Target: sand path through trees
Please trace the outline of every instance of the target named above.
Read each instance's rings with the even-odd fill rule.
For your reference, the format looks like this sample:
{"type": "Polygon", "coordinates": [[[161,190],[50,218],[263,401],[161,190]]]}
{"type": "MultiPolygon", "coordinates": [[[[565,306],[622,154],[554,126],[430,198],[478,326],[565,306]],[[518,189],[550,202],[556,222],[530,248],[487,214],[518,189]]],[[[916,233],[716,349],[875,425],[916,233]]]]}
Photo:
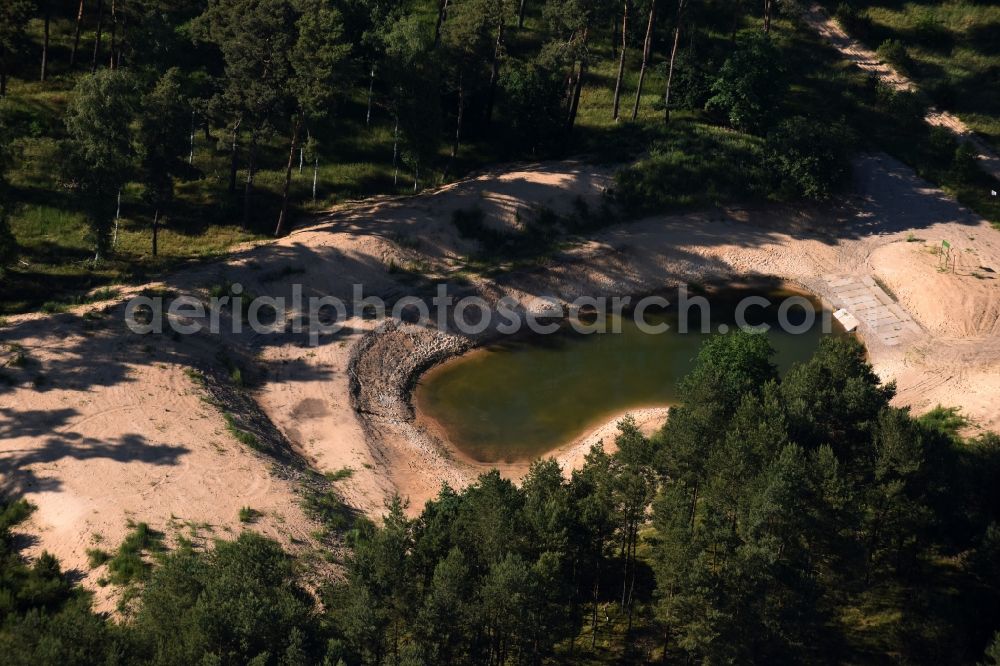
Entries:
{"type": "MultiPolygon", "coordinates": [[[[819,4],[813,4],[802,13],[803,19],[806,24],[841,53],[848,60],[863,70],[877,76],[883,81],[897,90],[917,91],[917,86],[913,81],[879,58],[875,52],[847,34],[837,21],[832,17],[819,4]]],[[[978,137],[970,129],[961,119],[949,112],[931,106],[926,112],[925,121],[930,125],[943,127],[951,131],[960,140],[973,146],[976,151],[978,160],[982,168],[1000,182],[1000,156],[978,137]]]]}

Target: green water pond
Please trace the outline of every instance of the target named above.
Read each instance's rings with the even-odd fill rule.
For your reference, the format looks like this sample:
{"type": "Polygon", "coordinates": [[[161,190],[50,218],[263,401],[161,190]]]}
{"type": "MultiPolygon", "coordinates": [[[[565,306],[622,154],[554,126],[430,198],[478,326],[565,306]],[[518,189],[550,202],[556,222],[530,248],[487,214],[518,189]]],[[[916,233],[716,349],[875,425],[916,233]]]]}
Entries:
{"type": "MultiPolygon", "coordinates": [[[[773,360],[781,371],[812,356],[823,334],[838,333],[816,300],[809,299],[816,312],[814,324],[802,333],[784,332],[777,324],[781,299],[799,295],[784,289],[755,290],[729,289],[706,294],[711,305],[709,333],[679,333],[676,308],[646,311],[645,323],[671,325],[667,333],[651,334],[641,331],[632,312],[620,316],[621,333],[583,334],[566,325],[556,334],[509,339],[471,352],[436,367],[422,377],[414,393],[415,406],[422,419],[431,419],[455,447],[476,461],[491,462],[532,459],[566,443],[627,409],[675,404],[679,399],[676,383],[691,369],[699,348],[707,335],[718,335],[720,328],[735,330],[737,302],[748,295],[763,296],[773,303],[766,308],[754,306],[748,309],[743,320],[752,325],[770,324],[769,339],[776,352],[773,360]]],[[[806,321],[803,307],[796,305],[786,309],[786,321],[797,327],[806,321]]],[[[698,316],[689,319],[689,329],[697,330],[702,325],[698,316]]],[[[607,321],[609,331],[616,318],[609,315],[607,321]]]]}

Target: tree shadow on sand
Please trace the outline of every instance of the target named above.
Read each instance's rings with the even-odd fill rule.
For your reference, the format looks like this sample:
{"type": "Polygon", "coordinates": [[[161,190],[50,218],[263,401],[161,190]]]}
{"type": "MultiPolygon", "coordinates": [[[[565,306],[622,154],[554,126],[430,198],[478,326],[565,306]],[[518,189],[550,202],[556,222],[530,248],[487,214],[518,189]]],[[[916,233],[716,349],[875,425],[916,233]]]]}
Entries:
{"type": "Polygon", "coordinates": [[[57,414],[36,410],[21,412],[6,408],[0,410],[6,420],[0,424],[0,440],[9,441],[14,437],[29,436],[44,432],[51,433],[42,445],[24,449],[5,446],[0,450],[0,495],[18,497],[27,492],[50,492],[59,490],[62,484],[58,478],[46,475],[38,468],[68,458],[76,460],[103,459],[121,463],[139,462],[158,466],[179,464],[179,459],[191,450],[182,446],[149,444],[143,436],[136,434],[126,434],[112,442],[83,436],[75,432],[52,432],[58,421],[76,414],[76,410],[57,410],[57,414]]]}

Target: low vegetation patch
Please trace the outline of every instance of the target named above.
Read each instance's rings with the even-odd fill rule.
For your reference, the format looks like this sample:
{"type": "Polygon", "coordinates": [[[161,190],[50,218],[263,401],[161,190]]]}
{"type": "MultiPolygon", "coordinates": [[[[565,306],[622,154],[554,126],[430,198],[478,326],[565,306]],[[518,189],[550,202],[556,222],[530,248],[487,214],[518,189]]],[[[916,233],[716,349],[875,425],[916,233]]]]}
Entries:
{"type": "Polygon", "coordinates": [[[887,39],[878,47],[876,52],[880,59],[892,66],[899,72],[904,75],[908,74],[912,68],[912,62],[906,48],[900,40],[896,39],[887,39]]]}
{"type": "Polygon", "coordinates": [[[606,200],[597,211],[593,211],[583,198],[574,200],[573,210],[566,214],[560,214],[546,207],[537,207],[524,212],[518,211],[515,223],[509,227],[501,227],[501,222],[488,220],[482,209],[477,206],[466,209],[457,209],[452,214],[452,221],[461,237],[476,241],[477,250],[470,258],[470,264],[494,269],[501,265],[514,266],[544,260],[565,243],[568,238],[576,234],[594,230],[614,222],[617,218],[606,200]]]}
{"type": "Polygon", "coordinates": [[[88,563],[92,570],[106,565],[108,573],[106,580],[115,585],[124,586],[132,583],[145,581],[153,568],[148,558],[161,555],[164,551],[162,534],[150,528],[148,524],[141,522],[131,526],[131,530],[113,554],[99,548],[87,549],[88,563]]]}
{"type": "Polygon", "coordinates": [[[238,442],[255,450],[262,451],[264,448],[256,435],[243,428],[232,414],[224,411],[223,416],[225,423],[226,429],[238,442]]]}
{"type": "Polygon", "coordinates": [[[353,476],[355,470],[350,467],[344,467],[340,469],[332,472],[325,473],[326,479],[331,482],[336,482],[349,479],[353,476]]]}
{"type": "Polygon", "coordinates": [[[88,558],[88,566],[92,569],[97,568],[107,563],[112,557],[107,551],[99,548],[93,548],[91,549],[87,549],[86,553],[88,558]]]}
{"type": "Polygon", "coordinates": [[[117,297],[119,293],[118,289],[109,287],[103,287],[88,293],[60,301],[47,301],[42,304],[40,309],[44,312],[49,313],[57,313],[64,312],[73,307],[103,301],[110,300],[117,297]]]}
{"type": "Polygon", "coordinates": [[[303,508],[307,516],[323,526],[322,538],[327,538],[339,535],[349,539],[356,538],[360,530],[368,529],[371,524],[367,518],[346,504],[329,484],[330,479],[326,478],[327,483],[321,482],[305,485],[303,489],[303,508]]]}
{"type": "Polygon", "coordinates": [[[240,509],[238,517],[240,522],[245,524],[250,523],[255,523],[263,514],[259,511],[249,506],[245,506],[240,509]]]}
{"type": "Polygon", "coordinates": [[[30,357],[24,346],[19,343],[7,343],[2,346],[3,354],[3,362],[0,367],[23,368],[27,366],[30,362],[30,357]]]}
{"type": "Polygon", "coordinates": [[[766,196],[766,177],[762,168],[763,142],[760,138],[699,123],[673,125],[665,137],[654,142],[647,157],[618,172],[613,193],[614,199],[627,214],[634,216],[660,211],[679,210],[762,198],[766,196]]]}

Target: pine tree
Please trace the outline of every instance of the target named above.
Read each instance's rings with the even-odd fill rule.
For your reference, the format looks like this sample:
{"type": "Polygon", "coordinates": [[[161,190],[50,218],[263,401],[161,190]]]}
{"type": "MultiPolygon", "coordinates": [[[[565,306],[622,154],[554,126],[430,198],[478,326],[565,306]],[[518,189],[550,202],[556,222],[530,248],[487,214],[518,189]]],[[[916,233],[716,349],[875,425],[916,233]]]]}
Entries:
{"type": "Polygon", "coordinates": [[[619,120],[619,111],[628,45],[630,0],[623,0],[621,31],[621,43],[619,55],[619,61],[613,97],[613,102],[612,117],[615,121],[619,120]]]}
{"type": "Polygon", "coordinates": [[[133,176],[137,155],[132,123],[138,103],[138,87],[133,77],[123,70],[103,70],[95,74],[82,77],[76,87],[65,119],[68,136],[68,157],[63,166],[66,178],[87,214],[93,237],[96,259],[103,259],[108,249],[117,192],[133,176]]]}
{"type": "Polygon", "coordinates": [[[415,629],[418,642],[424,646],[425,659],[430,663],[454,663],[471,649],[472,636],[468,629],[474,623],[475,607],[472,602],[473,592],[469,569],[460,549],[452,548],[446,557],[440,560],[435,567],[432,580],[424,596],[424,603],[417,617],[415,629]]]}
{"type": "Polygon", "coordinates": [[[483,80],[488,76],[488,64],[491,60],[493,43],[491,37],[492,0],[462,0],[451,5],[448,12],[448,20],[443,24],[441,34],[441,51],[449,96],[453,96],[455,104],[455,123],[451,151],[452,161],[458,156],[465,130],[467,108],[474,93],[482,87],[483,80]]]}
{"type": "Polygon", "coordinates": [[[154,210],[152,228],[152,256],[158,255],[158,231],[164,209],[173,200],[174,178],[187,171],[187,165],[182,157],[186,151],[188,139],[190,108],[183,92],[182,75],[178,69],[174,68],[167,71],[150,91],[143,97],[137,141],[141,156],[141,175],[145,188],[145,197],[154,210]]]}
{"type": "Polygon", "coordinates": [[[224,63],[223,75],[216,80],[217,89],[211,105],[229,117],[233,148],[233,173],[231,183],[235,184],[236,146],[239,132],[248,132],[247,167],[243,201],[243,227],[249,224],[260,143],[270,136],[287,97],[287,83],[293,75],[292,56],[296,41],[295,27],[297,15],[289,0],[210,0],[208,7],[193,27],[196,38],[215,45],[221,53],[224,63]]]}
{"type": "Polygon", "coordinates": [[[888,404],[896,391],[893,383],[882,384],[866,359],[863,346],[853,339],[831,336],[822,340],[819,348],[810,360],[791,369],[783,379],[780,388],[787,411],[791,439],[807,446],[830,445],[840,460],[846,474],[857,476],[867,474],[871,431],[879,414],[888,404]]]}
{"type": "Polygon", "coordinates": [[[584,466],[573,472],[571,487],[574,511],[578,521],[580,533],[577,540],[581,553],[581,567],[589,571],[589,593],[590,609],[591,643],[596,645],[597,633],[598,605],[602,594],[601,583],[604,571],[608,545],[612,541],[617,520],[614,509],[614,483],[611,467],[612,460],[600,443],[593,446],[585,457],[584,466]]]}
{"type": "Polygon", "coordinates": [[[643,44],[642,59],[640,67],[638,82],[631,117],[633,122],[637,119],[646,73],[651,56],[654,37],[654,32],[656,17],[656,0],[650,0],[646,31],[643,44]]]}
{"type": "Polygon", "coordinates": [[[295,27],[297,34],[291,56],[291,77],[287,82],[288,102],[293,109],[291,122],[292,126],[289,153],[282,194],[282,205],[275,231],[276,237],[286,233],[292,169],[298,148],[303,125],[322,118],[335,91],[334,85],[337,65],[347,56],[348,46],[341,42],[342,27],[339,13],[324,0],[299,0],[302,4],[295,27]]]}
{"type": "Polygon", "coordinates": [[[34,3],[30,0],[5,0],[0,6],[0,98],[5,97],[7,92],[7,84],[15,59],[25,48],[28,42],[26,31],[29,22],[35,9],[34,3]]]}

